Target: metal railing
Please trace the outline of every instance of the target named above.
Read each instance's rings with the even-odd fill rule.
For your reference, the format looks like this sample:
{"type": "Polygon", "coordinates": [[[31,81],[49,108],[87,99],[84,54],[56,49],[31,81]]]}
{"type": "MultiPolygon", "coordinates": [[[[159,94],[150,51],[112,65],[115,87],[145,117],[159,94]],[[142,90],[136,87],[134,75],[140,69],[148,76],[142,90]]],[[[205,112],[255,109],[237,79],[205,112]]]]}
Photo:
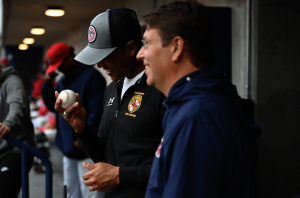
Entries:
{"type": "Polygon", "coordinates": [[[29,182],[28,175],[27,171],[28,169],[28,165],[27,161],[28,157],[27,156],[31,154],[32,155],[41,159],[44,164],[46,168],[46,198],[52,198],[52,167],[50,162],[47,156],[37,149],[30,146],[7,134],[7,135],[3,136],[3,140],[4,139],[11,144],[17,147],[21,150],[21,154],[22,172],[22,198],[29,198],[29,185],[28,180],[29,182]]]}

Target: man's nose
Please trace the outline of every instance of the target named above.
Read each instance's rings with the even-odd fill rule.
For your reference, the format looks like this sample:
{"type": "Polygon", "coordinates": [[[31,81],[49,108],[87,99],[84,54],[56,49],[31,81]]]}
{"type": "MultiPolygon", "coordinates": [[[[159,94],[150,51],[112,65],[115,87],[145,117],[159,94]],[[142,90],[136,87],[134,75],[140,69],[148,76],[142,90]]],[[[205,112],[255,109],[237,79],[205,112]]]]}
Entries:
{"type": "Polygon", "coordinates": [[[138,53],[136,57],[138,60],[143,60],[144,58],[144,47],[141,47],[141,48],[138,53]]]}

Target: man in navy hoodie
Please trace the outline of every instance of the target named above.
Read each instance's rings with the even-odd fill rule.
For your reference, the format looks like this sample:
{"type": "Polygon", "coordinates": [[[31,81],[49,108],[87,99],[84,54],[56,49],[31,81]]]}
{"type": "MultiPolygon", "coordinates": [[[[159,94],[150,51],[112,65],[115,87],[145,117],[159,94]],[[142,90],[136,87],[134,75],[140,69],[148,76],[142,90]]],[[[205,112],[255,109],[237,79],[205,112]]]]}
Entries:
{"type": "Polygon", "coordinates": [[[202,4],[187,2],[173,2],[156,9],[144,16],[146,28],[143,38],[144,47],[139,51],[137,58],[143,61],[146,68],[147,84],[155,87],[165,94],[167,98],[164,103],[166,110],[163,122],[164,135],[156,152],[146,193],[146,198],[172,198],[176,197],[201,198],[251,198],[256,196],[256,161],[257,157],[255,140],[260,134],[260,127],[244,117],[240,109],[239,98],[235,86],[224,80],[224,74],[211,64],[210,45],[210,24],[206,8],[202,4]]]}
{"type": "Polygon", "coordinates": [[[103,110],[102,104],[104,92],[106,87],[106,82],[103,76],[93,66],[89,66],[80,63],[74,60],[75,55],[73,51],[74,49],[61,41],[51,46],[47,52],[46,56],[49,66],[46,71],[46,77],[45,82],[42,87],[42,95],[45,104],[50,111],[55,112],[56,116],[57,133],[56,138],[56,144],[64,156],[63,157],[64,183],[66,185],[67,197],[75,198],[79,198],[83,197],[87,198],[95,198],[100,196],[99,192],[90,192],[85,186],[82,180],[82,175],[88,170],[82,166],[82,162],[92,162],[85,153],[78,142],[78,140],[73,133],[73,129],[54,108],[56,100],[54,93],[56,91],[60,92],[65,89],[69,89],[80,94],[82,104],[88,113],[87,121],[93,133],[97,133],[103,110]],[[65,75],[60,79],[55,88],[53,86],[53,80],[55,77],[55,70],[57,69],[65,75]]]}

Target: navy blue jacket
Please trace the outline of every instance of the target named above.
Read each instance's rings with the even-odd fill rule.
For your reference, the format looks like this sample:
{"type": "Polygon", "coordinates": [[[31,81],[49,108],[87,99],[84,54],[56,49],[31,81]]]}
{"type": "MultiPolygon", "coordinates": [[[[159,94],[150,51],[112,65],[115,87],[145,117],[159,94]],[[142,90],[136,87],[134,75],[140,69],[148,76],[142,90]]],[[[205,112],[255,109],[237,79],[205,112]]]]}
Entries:
{"type": "Polygon", "coordinates": [[[244,117],[240,110],[239,99],[235,86],[225,81],[224,76],[220,71],[214,68],[206,68],[192,73],[176,82],[174,86],[170,89],[169,95],[164,104],[166,108],[163,124],[164,134],[162,141],[156,152],[151,171],[150,179],[147,187],[146,198],[179,198],[183,197],[194,198],[249,198],[255,197],[256,189],[256,162],[257,156],[255,139],[260,135],[260,127],[244,117]]]}
{"type": "Polygon", "coordinates": [[[73,129],[74,130],[54,108],[56,100],[55,96],[54,91],[60,92],[65,89],[69,89],[80,95],[81,102],[86,110],[87,118],[87,122],[91,128],[94,133],[97,134],[98,129],[103,111],[103,99],[104,93],[106,86],[106,82],[104,78],[101,73],[91,66],[83,65],[83,64],[74,68],[72,72],[62,77],[55,88],[51,85],[43,83],[42,91],[42,95],[45,104],[50,111],[55,112],[56,116],[56,128],[57,126],[56,144],[63,154],[68,157],[79,160],[87,158],[87,156],[82,149],[78,150],[73,142],[78,139],[76,137],[73,133],[73,129]]]}

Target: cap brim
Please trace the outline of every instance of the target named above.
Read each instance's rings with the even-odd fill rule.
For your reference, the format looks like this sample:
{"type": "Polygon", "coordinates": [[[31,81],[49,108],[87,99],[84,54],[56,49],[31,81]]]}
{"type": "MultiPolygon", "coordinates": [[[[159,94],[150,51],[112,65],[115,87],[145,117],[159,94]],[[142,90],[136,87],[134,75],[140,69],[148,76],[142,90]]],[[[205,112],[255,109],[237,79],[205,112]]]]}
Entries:
{"type": "Polygon", "coordinates": [[[65,60],[63,59],[61,60],[55,64],[51,65],[50,64],[46,71],[47,74],[49,74],[55,71],[61,64],[61,63],[65,60]]]}
{"type": "Polygon", "coordinates": [[[118,47],[103,49],[98,49],[92,48],[88,46],[87,46],[75,57],[75,61],[76,60],[87,65],[93,65],[101,61],[102,60],[117,48],[118,47]]]}

